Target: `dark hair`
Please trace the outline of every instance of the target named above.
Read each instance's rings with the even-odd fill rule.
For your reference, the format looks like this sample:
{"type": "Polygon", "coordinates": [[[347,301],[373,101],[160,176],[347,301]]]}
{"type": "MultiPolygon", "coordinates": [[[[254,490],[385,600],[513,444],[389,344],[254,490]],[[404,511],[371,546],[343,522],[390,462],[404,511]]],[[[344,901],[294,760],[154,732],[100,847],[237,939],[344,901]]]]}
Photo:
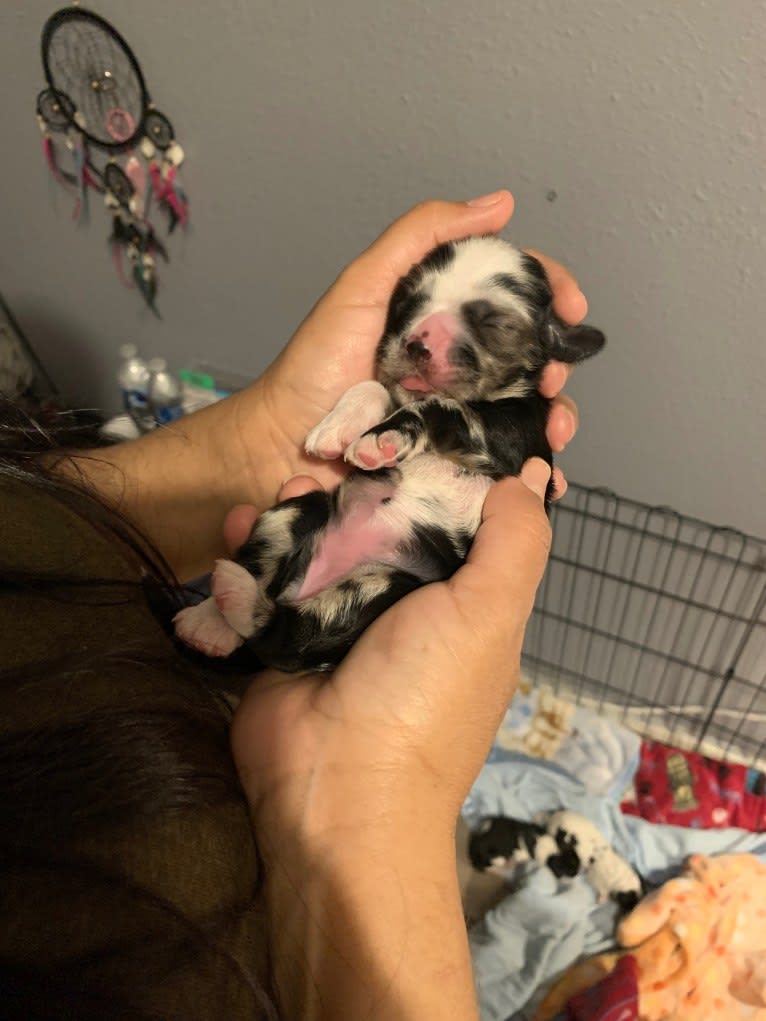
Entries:
{"type": "MultiPolygon", "coordinates": [[[[3,1018],[162,1019],[276,1018],[265,986],[265,934],[260,932],[259,886],[261,870],[247,808],[229,749],[228,730],[231,712],[227,694],[235,677],[213,672],[194,657],[185,657],[158,628],[159,643],[132,636],[95,650],[77,642],[63,643],[43,655],[0,662],[0,1002],[3,1018]]],[[[108,607],[148,606],[165,629],[179,603],[177,582],[163,557],[128,520],[87,487],[72,451],[90,440],[74,416],[54,416],[47,424],[0,398],[0,485],[49,502],[56,512],[105,537],[136,565],[135,579],[114,575],[91,577],[0,560],[0,617],[7,619],[14,606],[42,607],[41,612],[98,614],[108,607]]],[[[7,634],[0,648],[12,648],[7,634]]]]}

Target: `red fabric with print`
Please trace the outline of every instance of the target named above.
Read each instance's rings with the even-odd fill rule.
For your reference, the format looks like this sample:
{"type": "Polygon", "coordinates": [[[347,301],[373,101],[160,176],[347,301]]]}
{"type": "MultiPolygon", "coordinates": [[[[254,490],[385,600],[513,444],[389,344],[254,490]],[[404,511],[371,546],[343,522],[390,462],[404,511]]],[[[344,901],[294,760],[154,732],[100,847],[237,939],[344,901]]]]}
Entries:
{"type": "Polygon", "coordinates": [[[571,998],[568,1002],[564,1018],[568,1021],[638,1021],[638,995],[637,966],[634,956],[627,955],[620,959],[612,972],[593,987],[571,998]]]}
{"type": "Polygon", "coordinates": [[[760,788],[763,777],[743,766],[719,762],[696,753],[687,752],[651,741],[643,741],[641,749],[640,763],[634,779],[635,801],[626,801],[620,806],[624,813],[639,816],[652,822],[699,828],[737,827],[756,832],[766,831],[766,797],[747,788],[756,776],[756,791],[760,788]]]}

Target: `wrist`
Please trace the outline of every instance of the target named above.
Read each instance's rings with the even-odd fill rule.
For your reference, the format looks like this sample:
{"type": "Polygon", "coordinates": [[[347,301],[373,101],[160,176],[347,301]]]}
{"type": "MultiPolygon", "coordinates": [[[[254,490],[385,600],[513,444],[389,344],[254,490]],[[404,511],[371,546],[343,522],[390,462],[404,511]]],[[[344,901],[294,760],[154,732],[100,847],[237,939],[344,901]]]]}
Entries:
{"type": "MultiPolygon", "coordinates": [[[[464,796],[445,774],[421,766],[409,747],[393,748],[389,736],[367,734],[365,740],[346,735],[337,743],[343,753],[342,758],[322,755],[321,743],[308,740],[294,759],[282,757],[283,768],[276,770],[274,761],[266,762],[262,776],[239,762],[241,780],[250,801],[256,831],[271,834],[278,849],[288,847],[297,860],[311,860],[332,852],[340,838],[350,832],[361,846],[369,835],[394,847],[422,839],[451,850],[457,818],[464,796]],[[387,751],[371,766],[370,743],[387,751]],[[420,833],[427,819],[427,834],[420,833]]],[[[294,741],[300,742],[300,733],[295,733],[294,741]]]]}
{"type": "Polygon", "coordinates": [[[467,939],[458,889],[454,833],[447,837],[421,820],[411,826],[339,824],[318,840],[316,835],[295,845],[261,829],[257,834],[265,863],[265,898],[272,937],[272,959],[281,1008],[286,1019],[329,1021],[341,1016],[370,1018],[376,1021],[407,1021],[425,1016],[434,1021],[466,1021],[477,1016],[467,939]]]}

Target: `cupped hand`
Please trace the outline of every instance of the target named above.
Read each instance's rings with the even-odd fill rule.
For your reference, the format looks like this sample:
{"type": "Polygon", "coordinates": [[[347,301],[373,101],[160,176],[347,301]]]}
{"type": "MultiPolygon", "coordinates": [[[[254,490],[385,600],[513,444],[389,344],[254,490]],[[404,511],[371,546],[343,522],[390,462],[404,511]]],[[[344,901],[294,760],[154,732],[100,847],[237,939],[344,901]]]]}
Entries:
{"type": "MultiPolygon", "coordinates": [[[[311,460],[302,449],[308,432],[332,409],[340,396],[353,384],[371,378],[375,349],[383,329],[388,301],[397,279],[439,242],[502,229],[512,214],[513,200],[507,191],[473,203],[427,202],[405,215],[344,271],[301,326],[287,348],[261,378],[235,395],[182,418],[170,428],[155,430],[130,443],[99,449],[76,461],[76,475],[121,510],[158,549],[181,581],[194,579],[211,569],[215,559],[224,555],[220,524],[232,507],[247,503],[230,516],[226,536],[244,541],[256,514],[274,505],[283,481],[299,473],[313,474],[327,488],[336,484],[346,469],[343,464],[311,460]]],[[[540,387],[547,397],[555,397],[548,424],[548,439],[554,452],[561,450],[576,431],[577,413],[573,403],[558,393],[568,376],[565,365],[549,364],[540,387]]],[[[556,310],[563,319],[575,324],[586,312],[586,303],[573,277],[562,266],[535,253],[542,260],[551,282],[556,310]]],[[[557,473],[556,494],[561,496],[566,485],[557,473]]],[[[71,463],[65,458],[59,470],[68,471],[71,463]]]]}
{"type": "Polygon", "coordinates": [[[550,528],[542,503],[550,468],[537,457],[526,463],[520,477],[496,483],[486,498],[483,521],[465,565],[448,581],[432,584],[408,595],[379,618],[365,633],[332,675],[290,676],[267,670],[252,684],[236,714],[232,734],[234,756],[260,831],[275,839],[321,840],[339,826],[378,826],[395,830],[422,823],[450,833],[462,802],[481,765],[516,684],[524,632],[549,550],[550,528]]]}
{"type": "MultiPolygon", "coordinates": [[[[389,1021],[418,1017],[479,1021],[455,866],[455,827],[460,807],[482,764],[517,683],[524,632],[550,546],[550,528],[543,501],[551,470],[543,460],[531,459],[518,477],[495,483],[484,502],[483,519],[466,562],[449,581],[427,585],[399,601],[370,626],[332,675],[289,676],[270,669],[255,678],[237,710],[231,730],[232,752],[250,808],[265,871],[263,892],[274,984],[284,1018],[366,1017],[389,1021]]],[[[312,479],[295,478],[283,490],[285,499],[315,485],[312,479]]],[[[229,520],[253,512],[243,506],[229,520]]]]}
{"type": "MultiPolygon", "coordinates": [[[[298,473],[310,473],[326,488],[335,484],[348,471],[343,462],[319,463],[304,453],[303,444],[308,433],[332,408],[348,387],[373,376],[375,350],[383,330],[389,298],[398,279],[439,243],[472,235],[499,232],[511,218],[514,203],[511,194],[504,190],[471,202],[430,201],[420,204],[395,222],[360,256],[346,268],[299,328],[289,344],[262,377],[258,391],[246,390],[235,399],[235,436],[228,439],[240,443],[244,458],[250,460],[258,491],[275,494],[282,481],[298,473]],[[262,431],[265,416],[270,434],[256,444],[254,420],[262,431]]],[[[562,450],[577,428],[577,412],[573,401],[559,394],[572,368],[552,361],[545,370],[540,391],[555,399],[549,420],[548,437],[554,452],[562,450]]],[[[576,325],[585,316],[588,305],[572,274],[557,262],[530,250],[543,264],[554,294],[554,307],[563,320],[576,325]]],[[[562,476],[556,472],[556,496],[561,496],[566,488],[562,476]]]]}
{"type": "Polygon", "coordinates": [[[420,588],[389,609],[369,627],[332,675],[286,676],[270,669],[254,679],[234,717],[231,748],[249,806],[264,867],[264,899],[271,963],[282,1017],[331,1021],[342,1016],[394,1021],[417,1018],[479,1020],[457,880],[455,830],[459,809],[481,766],[517,682],[523,634],[549,549],[550,531],[543,500],[551,469],[541,459],[526,463],[520,476],[495,483],[485,501],[483,519],[466,563],[450,580],[420,588]]]}

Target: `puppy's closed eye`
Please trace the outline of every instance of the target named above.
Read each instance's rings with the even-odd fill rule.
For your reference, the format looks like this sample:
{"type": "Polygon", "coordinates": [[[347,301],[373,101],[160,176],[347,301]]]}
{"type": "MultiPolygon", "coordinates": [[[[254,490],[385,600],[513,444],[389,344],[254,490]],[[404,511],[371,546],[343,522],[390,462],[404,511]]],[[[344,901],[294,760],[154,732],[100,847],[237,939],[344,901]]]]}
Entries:
{"type": "Polygon", "coordinates": [[[454,364],[469,372],[479,373],[480,369],[480,363],[478,355],[474,347],[469,343],[461,343],[453,351],[451,357],[454,364]]]}
{"type": "Polygon", "coordinates": [[[480,327],[488,323],[497,322],[500,316],[500,310],[497,305],[486,299],[477,299],[472,301],[466,302],[461,306],[461,312],[463,317],[470,326],[480,327]]]}

